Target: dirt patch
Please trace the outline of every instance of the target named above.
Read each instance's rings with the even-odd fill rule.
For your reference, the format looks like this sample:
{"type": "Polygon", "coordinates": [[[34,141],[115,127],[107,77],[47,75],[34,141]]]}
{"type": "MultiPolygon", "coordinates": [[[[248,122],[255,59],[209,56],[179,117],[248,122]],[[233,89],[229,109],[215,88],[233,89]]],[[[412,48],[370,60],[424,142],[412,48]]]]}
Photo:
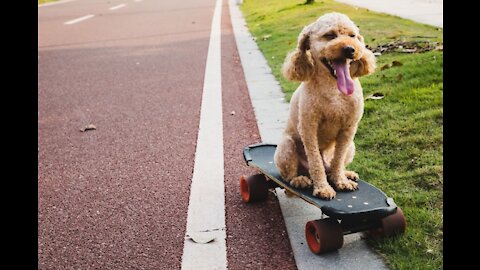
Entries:
{"type": "Polygon", "coordinates": [[[394,52],[405,53],[421,53],[430,51],[434,50],[443,51],[443,42],[419,41],[403,41],[397,40],[384,44],[378,45],[377,47],[371,48],[367,46],[373,53],[380,54],[390,53],[394,52]]]}

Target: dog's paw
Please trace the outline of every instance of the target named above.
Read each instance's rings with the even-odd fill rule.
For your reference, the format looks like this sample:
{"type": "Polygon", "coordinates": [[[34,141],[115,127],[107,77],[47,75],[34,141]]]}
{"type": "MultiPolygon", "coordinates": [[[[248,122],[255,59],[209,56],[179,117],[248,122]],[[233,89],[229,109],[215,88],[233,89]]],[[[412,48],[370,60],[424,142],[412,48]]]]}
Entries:
{"type": "Polygon", "coordinates": [[[345,171],[345,176],[349,179],[354,181],[358,181],[359,177],[358,173],[357,173],[353,171],[345,171]]]}
{"type": "Polygon", "coordinates": [[[296,176],[298,177],[294,177],[290,182],[291,185],[296,188],[307,188],[311,186],[312,184],[312,183],[311,179],[305,176],[296,176]]]}
{"type": "Polygon", "coordinates": [[[333,181],[334,186],[337,190],[346,191],[352,191],[358,189],[358,183],[348,179],[348,178],[344,177],[346,178],[338,179],[335,181],[333,181]]]}
{"type": "Polygon", "coordinates": [[[326,186],[319,187],[315,187],[313,191],[313,196],[315,196],[323,199],[330,200],[334,198],[336,194],[335,190],[329,185],[324,185],[326,186]]]}

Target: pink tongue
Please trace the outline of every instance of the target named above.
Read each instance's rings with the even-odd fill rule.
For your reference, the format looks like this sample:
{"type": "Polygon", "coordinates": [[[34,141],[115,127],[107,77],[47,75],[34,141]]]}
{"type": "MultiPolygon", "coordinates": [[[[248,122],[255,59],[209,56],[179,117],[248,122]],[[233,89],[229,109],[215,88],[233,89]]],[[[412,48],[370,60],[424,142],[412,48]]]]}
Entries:
{"type": "Polygon", "coordinates": [[[346,95],[350,95],[353,93],[354,89],[354,84],[352,78],[351,78],[349,73],[349,69],[346,63],[346,61],[333,61],[333,66],[336,71],[337,81],[337,86],[340,91],[344,94],[346,95]]]}

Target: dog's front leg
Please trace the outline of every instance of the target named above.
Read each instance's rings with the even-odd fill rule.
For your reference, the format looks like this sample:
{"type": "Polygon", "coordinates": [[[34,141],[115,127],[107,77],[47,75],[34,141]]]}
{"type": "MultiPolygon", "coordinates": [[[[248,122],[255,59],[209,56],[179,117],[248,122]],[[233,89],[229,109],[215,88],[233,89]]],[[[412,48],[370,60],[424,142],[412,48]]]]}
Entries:
{"type": "Polygon", "coordinates": [[[305,150],[306,155],[308,160],[310,177],[313,183],[313,195],[325,199],[329,200],[335,197],[336,193],[334,189],[328,184],[322,157],[319,148],[317,135],[318,125],[318,118],[314,118],[310,115],[303,114],[300,118],[299,131],[305,150]]]}
{"type": "Polygon", "coordinates": [[[334,155],[331,162],[331,180],[333,184],[337,190],[354,190],[358,188],[358,183],[348,179],[345,173],[345,160],[348,149],[354,137],[354,131],[350,130],[346,131],[341,131],[338,135],[336,141],[334,155]]]}

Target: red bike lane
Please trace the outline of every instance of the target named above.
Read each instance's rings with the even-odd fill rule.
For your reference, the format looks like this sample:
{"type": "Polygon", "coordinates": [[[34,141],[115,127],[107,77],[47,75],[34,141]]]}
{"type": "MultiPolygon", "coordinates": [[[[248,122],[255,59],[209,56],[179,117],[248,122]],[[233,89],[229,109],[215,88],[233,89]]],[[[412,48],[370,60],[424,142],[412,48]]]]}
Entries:
{"type": "MultiPolygon", "coordinates": [[[[180,3],[166,3],[154,1],[128,2],[127,6],[113,13],[94,9],[103,5],[92,6],[92,14],[103,14],[77,24],[50,26],[63,21],[51,19],[62,14],[68,3],[39,9],[38,110],[38,249],[39,269],[91,268],[112,269],[179,269],[181,262],[199,119],[206,59],[214,1],[187,0],[180,3]],[[81,128],[89,124],[95,125],[97,129],[81,132],[81,128]],[[40,37],[52,37],[53,40],[44,40],[40,37]],[[50,19],[42,22],[43,14],[50,19]]],[[[228,268],[233,269],[294,269],[295,265],[278,202],[272,193],[266,203],[247,205],[241,201],[238,191],[239,175],[254,173],[243,162],[242,147],[260,140],[229,18],[227,4],[224,0],[222,14],[222,69],[225,182],[225,195],[228,268]]]]}

